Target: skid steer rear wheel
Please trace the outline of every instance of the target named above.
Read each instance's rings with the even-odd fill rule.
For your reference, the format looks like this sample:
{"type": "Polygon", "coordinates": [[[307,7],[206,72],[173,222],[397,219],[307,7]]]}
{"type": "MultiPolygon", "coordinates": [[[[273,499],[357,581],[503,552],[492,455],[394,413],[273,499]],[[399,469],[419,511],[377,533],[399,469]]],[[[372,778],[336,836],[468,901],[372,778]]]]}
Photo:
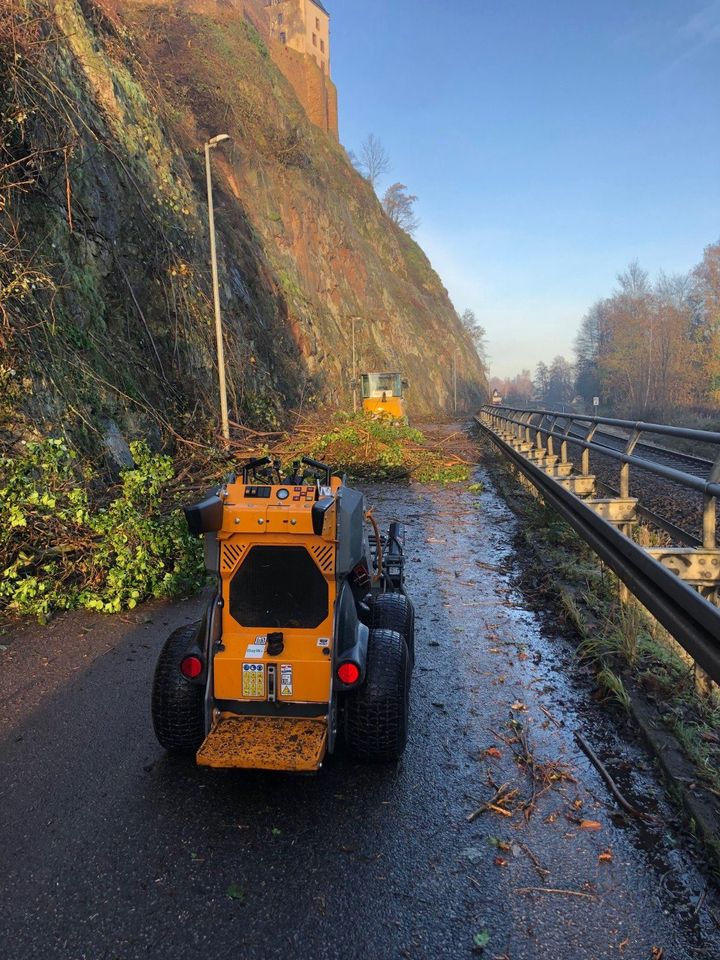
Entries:
{"type": "Polygon", "coordinates": [[[372,629],[369,636],[366,677],[362,686],[347,695],[344,714],[346,744],[352,754],[359,759],[371,762],[390,762],[398,760],[404,751],[408,735],[410,664],[407,646],[403,637],[399,632],[383,629],[372,629]]]}
{"type": "Polygon", "coordinates": [[[413,604],[408,597],[401,593],[386,593],[378,596],[372,606],[372,628],[393,630],[401,634],[404,638],[407,646],[412,667],[415,661],[415,616],[413,604]]]}
{"type": "Polygon", "coordinates": [[[155,733],[159,742],[167,751],[177,754],[194,754],[204,741],[204,687],[190,683],[180,672],[180,663],[198,632],[199,624],[192,624],[175,630],[167,640],[161,652],[155,671],[152,693],[152,716],[155,733]]]}

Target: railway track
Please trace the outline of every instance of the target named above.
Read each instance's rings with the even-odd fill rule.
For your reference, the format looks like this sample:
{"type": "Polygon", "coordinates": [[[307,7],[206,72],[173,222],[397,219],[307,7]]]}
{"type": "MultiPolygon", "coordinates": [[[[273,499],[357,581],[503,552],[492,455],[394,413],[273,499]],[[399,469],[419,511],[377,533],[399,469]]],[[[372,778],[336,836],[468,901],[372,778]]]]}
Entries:
{"type": "MultiPolygon", "coordinates": [[[[639,467],[632,472],[631,494],[639,499],[638,514],[645,522],[668,538],[668,542],[689,546],[701,546],[703,497],[639,467]]],[[[683,471],[704,480],[709,480],[714,464],[711,460],[649,443],[638,442],[634,451],[644,459],[683,471]]],[[[618,483],[619,467],[618,462],[596,451],[592,461],[592,468],[598,479],[599,486],[606,496],[619,497],[618,483]]],[[[594,442],[611,450],[624,451],[628,438],[598,429],[594,436],[594,442]]],[[[572,442],[572,438],[583,439],[587,435],[573,426],[569,433],[569,444],[575,455],[580,448],[572,442]]]]}
{"type": "MultiPolygon", "coordinates": [[[[630,495],[639,499],[638,516],[664,537],[667,544],[695,547],[702,545],[702,520],[704,501],[702,495],[682,487],[639,466],[632,466],[630,495]]],[[[553,421],[556,429],[567,435],[572,459],[578,459],[591,427],[595,427],[592,437],[593,451],[591,461],[591,472],[597,477],[599,493],[612,497],[619,497],[619,475],[622,464],[610,455],[606,457],[602,455],[602,448],[618,453],[624,452],[636,425],[628,421],[611,421],[623,425],[621,429],[604,427],[599,421],[603,418],[584,418],[557,411],[536,411],[544,414],[547,422],[553,421]]],[[[640,439],[633,446],[633,455],[643,460],[679,471],[708,482],[713,476],[714,460],[696,454],[672,449],[661,444],[640,439]]],[[[696,444],[702,448],[704,438],[701,431],[690,431],[696,444]]],[[[675,428],[666,428],[672,437],[675,428]]]]}
{"type": "MultiPolygon", "coordinates": [[[[680,469],[704,479],[708,479],[715,463],[711,460],[665,447],[640,441],[634,449],[645,458],[656,462],[680,469]]],[[[627,438],[602,430],[597,430],[594,436],[595,442],[610,449],[622,451],[627,443],[627,438]]],[[[584,439],[584,434],[575,427],[572,427],[569,436],[584,439]]]]}

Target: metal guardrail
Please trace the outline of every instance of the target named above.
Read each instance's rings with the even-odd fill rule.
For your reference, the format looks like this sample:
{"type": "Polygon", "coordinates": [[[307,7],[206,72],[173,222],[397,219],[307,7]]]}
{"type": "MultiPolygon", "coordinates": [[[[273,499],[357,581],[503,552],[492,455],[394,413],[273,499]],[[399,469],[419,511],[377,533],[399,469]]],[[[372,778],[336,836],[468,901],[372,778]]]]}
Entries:
{"type": "Polygon", "coordinates": [[[569,462],[567,444],[574,444],[583,448],[581,468],[582,475],[589,476],[589,451],[594,451],[622,463],[619,478],[619,494],[622,499],[630,497],[630,467],[634,466],[699,493],[704,497],[703,528],[703,546],[710,550],[717,547],[716,501],[720,494],[720,433],[667,425],[581,415],[570,415],[554,411],[492,406],[488,405],[482,408],[482,415],[495,415],[496,421],[518,428],[517,437],[523,436],[526,441],[541,446],[544,437],[550,457],[554,452],[554,440],[560,441],[560,462],[569,462]],[[651,459],[633,455],[643,435],[666,436],[700,442],[718,447],[718,453],[708,479],[663,464],[651,459]],[[600,425],[612,426],[626,430],[628,435],[624,451],[620,451],[593,441],[600,425]],[[583,437],[572,431],[584,426],[585,430],[583,437]],[[557,420],[565,421],[562,428],[557,427],[557,420]]]}
{"type": "Polygon", "coordinates": [[[720,586],[720,551],[717,547],[716,499],[720,494],[720,457],[716,460],[709,481],[632,454],[643,434],[674,436],[715,444],[720,448],[720,433],[596,417],[573,416],[552,411],[540,411],[487,405],[475,419],[494,444],[560,514],[716,683],[720,683],[720,609],[702,594],[709,593],[717,599],[720,586]],[[628,536],[638,502],[629,496],[630,468],[635,466],[703,495],[703,546],[697,550],[688,547],[645,549],[628,536]],[[620,462],[620,498],[594,499],[595,478],[591,475],[589,457],[591,450],[620,462]],[[624,451],[613,450],[592,440],[600,424],[623,428],[629,431],[624,451]],[[568,444],[582,447],[580,470],[576,472],[568,456],[568,444]],[[571,429],[584,424],[584,437],[569,436],[571,429]],[[560,429],[555,425],[558,419],[569,421],[560,429]]]}

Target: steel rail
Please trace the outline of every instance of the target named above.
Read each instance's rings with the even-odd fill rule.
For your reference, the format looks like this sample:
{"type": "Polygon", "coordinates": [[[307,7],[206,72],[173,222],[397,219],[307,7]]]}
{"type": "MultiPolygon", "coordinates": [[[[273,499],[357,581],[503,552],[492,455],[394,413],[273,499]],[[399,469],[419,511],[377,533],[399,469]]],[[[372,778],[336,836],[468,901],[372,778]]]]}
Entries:
{"type": "Polygon", "coordinates": [[[478,416],[475,421],[496,446],[541,493],[545,501],[556,510],[611,569],[648,610],[674,637],[716,683],[720,683],[720,610],[651,556],[618,529],[598,515],[594,510],[494,433],[478,416]]]}

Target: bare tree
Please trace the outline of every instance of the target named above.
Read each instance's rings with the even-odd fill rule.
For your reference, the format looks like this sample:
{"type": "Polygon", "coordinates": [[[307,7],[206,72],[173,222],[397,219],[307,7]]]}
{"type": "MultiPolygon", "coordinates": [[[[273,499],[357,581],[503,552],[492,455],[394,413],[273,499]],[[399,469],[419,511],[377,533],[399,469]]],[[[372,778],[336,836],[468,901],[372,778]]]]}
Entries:
{"type": "Polygon", "coordinates": [[[573,367],[563,356],[558,355],[554,359],[548,371],[548,383],[547,398],[550,403],[563,403],[572,400],[575,379],[573,367]]]}
{"type": "Polygon", "coordinates": [[[359,155],[355,155],[353,151],[349,152],[350,160],[356,168],[372,185],[373,189],[377,189],[378,180],[388,171],[390,164],[389,157],[380,139],[371,133],[361,145],[359,155]]]}
{"type": "Polygon", "coordinates": [[[487,365],[488,360],[487,341],[487,336],[485,328],[479,322],[474,312],[470,309],[466,309],[461,316],[461,322],[463,327],[468,334],[473,343],[476,353],[483,364],[487,365]]]}
{"type": "Polygon", "coordinates": [[[537,393],[542,401],[547,401],[550,387],[550,372],[545,362],[540,361],[537,366],[533,383],[537,393]]]}
{"type": "Polygon", "coordinates": [[[394,183],[385,193],[382,202],[385,211],[390,219],[409,234],[413,234],[419,225],[419,221],[415,214],[414,205],[418,198],[407,193],[407,186],[401,183],[394,183]]]}

